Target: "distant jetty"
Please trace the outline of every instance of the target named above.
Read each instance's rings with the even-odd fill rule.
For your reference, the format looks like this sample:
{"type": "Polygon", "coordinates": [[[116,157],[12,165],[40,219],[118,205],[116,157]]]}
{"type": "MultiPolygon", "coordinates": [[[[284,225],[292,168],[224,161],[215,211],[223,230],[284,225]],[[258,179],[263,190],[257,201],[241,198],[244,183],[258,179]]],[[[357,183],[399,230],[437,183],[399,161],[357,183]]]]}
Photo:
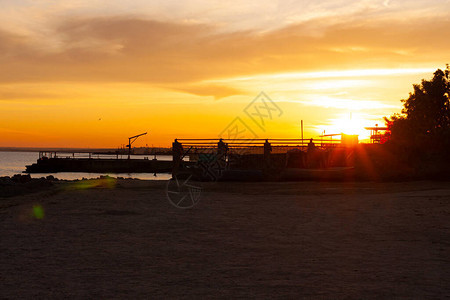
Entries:
{"type": "Polygon", "coordinates": [[[68,172],[106,173],[167,173],[172,171],[173,163],[172,161],[152,159],[145,157],[141,159],[123,159],[118,155],[103,155],[88,153],[74,153],[40,152],[38,161],[31,165],[26,166],[26,173],[45,173],[68,172]]]}

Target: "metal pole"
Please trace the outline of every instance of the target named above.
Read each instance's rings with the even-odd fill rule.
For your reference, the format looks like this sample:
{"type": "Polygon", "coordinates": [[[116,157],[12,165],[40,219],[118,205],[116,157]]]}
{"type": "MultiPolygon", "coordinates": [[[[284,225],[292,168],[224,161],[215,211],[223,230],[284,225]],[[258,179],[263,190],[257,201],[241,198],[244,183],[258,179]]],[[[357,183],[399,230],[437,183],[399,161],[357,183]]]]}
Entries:
{"type": "Polygon", "coordinates": [[[129,138],[129,142],[128,147],[129,148],[128,153],[128,161],[130,159],[131,149],[131,138],[129,138]]]}
{"type": "Polygon", "coordinates": [[[303,137],[304,139],[303,132],[303,120],[301,120],[301,133],[302,145],[303,147],[303,137]]]}
{"type": "Polygon", "coordinates": [[[325,130],[324,129],[321,139],[321,147],[323,147],[323,138],[325,134],[325,130]]]}

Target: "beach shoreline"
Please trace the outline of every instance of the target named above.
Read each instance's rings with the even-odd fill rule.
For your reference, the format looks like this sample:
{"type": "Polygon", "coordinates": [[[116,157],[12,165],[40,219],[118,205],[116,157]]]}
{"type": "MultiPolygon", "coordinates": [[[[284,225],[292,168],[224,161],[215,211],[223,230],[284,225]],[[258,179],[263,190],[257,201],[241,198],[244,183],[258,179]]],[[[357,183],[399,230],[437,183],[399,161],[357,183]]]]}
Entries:
{"type": "Polygon", "coordinates": [[[256,182],[252,183],[212,182],[198,183],[201,190],[200,201],[192,209],[176,209],[167,199],[167,181],[153,181],[109,178],[105,180],[58,182],[51,188],[35,193],[0,199],[2,238],[1,275],[4,284],[0,294],[4,298],[59,297],[143,298],[254,297],[289,298],[296,297],[319,298],[442,298],[450,293],[447,279],[450,275],[450,183],[446,181],[368,182],[256,182]]]}

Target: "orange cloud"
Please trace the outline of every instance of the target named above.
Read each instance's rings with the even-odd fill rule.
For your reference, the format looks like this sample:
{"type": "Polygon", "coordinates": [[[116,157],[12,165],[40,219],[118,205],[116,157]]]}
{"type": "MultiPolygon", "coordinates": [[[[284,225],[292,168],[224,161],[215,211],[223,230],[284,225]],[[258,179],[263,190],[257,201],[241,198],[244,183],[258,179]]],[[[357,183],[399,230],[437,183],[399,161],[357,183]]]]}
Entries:
{"type": "Polygon", "coordinates": [[[247,93],[243,91],[232,87],[225,86],[215,85],[196,84],[198,85],[187,86],[189,85],[183,85],[179,88],[173,87],[172,90],[178,90],[192,94],[200,96],[212,96],[215,100],[219,100],[226,97],[237,95],[243,95],[247,93]]]}
{"type": "Polygon", "coordinates": [[[260,34],[251,31],[224,33],[217,33],[213,26],[184,23],[163,22],[125,17],[104,17],[98,18],[67,20],[54,29],[54,36],[59,42],[59,46],[43,49],[33,44],[32,39],[10,33],[0,32],[0,48],[3,53],[0,60],[5,71],[0,74],[0,82],[23,81],[104,81],[170,83],[191,83],[209,79],[249,74],[307,70],[376,67],[382,64],[387,67],[416,64],[444,64],[448,57],[446,49],[450,46],[450,41],[442,36],[444,29],[450,27],[450,20],[442,19],[432,22],[424,20],[413,25],[399,22],[367,24],[340,23],[324,28],[318,33],[308,31],[312,27],[328,23],[328,19],[316,20],[260,34]]]}

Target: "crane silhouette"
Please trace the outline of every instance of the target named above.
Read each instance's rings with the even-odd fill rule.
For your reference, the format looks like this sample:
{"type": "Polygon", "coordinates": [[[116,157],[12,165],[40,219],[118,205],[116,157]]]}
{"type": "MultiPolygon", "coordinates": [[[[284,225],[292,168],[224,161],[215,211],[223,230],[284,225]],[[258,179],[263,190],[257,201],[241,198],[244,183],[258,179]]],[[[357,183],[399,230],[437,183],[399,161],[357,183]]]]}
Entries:
{"type": "Polygon", "coordinates": [[[147,134],[147,132],[143,133],[127,138],[129,139],[129,142],[127,146],[125,146],[129,148],[128,153],[128,159],[130,159],[131,149],[132,144],[135,142],[138,137],[142,136],[147,134]]]}

